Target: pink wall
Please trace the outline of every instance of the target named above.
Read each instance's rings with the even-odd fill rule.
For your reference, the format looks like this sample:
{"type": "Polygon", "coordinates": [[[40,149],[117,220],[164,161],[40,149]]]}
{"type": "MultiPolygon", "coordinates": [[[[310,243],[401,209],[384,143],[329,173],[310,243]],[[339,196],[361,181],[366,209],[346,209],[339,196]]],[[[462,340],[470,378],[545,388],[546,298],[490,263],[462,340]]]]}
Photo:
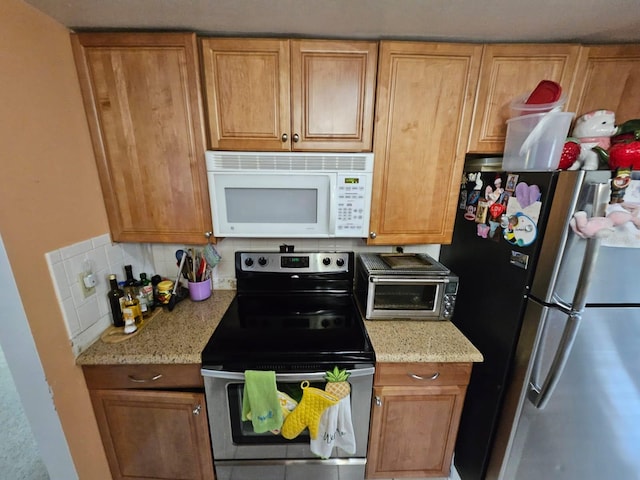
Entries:
{"type": "Polygon", "coordinates": [[[2,0],[0,38],[0,146],[0,229],[31,329],[79,477],[94,480],[111,479],[95,421],[89,397],[80,368],[76,366],[45,259],[44,253],[108,232],[108,225],[72,56],[68,29],[19,0],[2,0]]]}

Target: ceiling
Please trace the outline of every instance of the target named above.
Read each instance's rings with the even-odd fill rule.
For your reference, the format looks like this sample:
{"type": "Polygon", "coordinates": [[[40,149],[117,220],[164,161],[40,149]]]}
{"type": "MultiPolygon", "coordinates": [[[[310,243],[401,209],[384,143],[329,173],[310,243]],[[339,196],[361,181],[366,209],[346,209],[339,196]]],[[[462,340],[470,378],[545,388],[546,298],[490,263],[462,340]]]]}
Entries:
{"type": "Polygon", "coordinates": [[[132,29],[191,30],[202,34],[241,35],[249,36],[268,35],[319,37],[331,38],[412,39],[443,41],[495,42],[557,42],[612,43],[640,42],[640,0],[338,0],[24,0],[71,29],[132,29]]]}

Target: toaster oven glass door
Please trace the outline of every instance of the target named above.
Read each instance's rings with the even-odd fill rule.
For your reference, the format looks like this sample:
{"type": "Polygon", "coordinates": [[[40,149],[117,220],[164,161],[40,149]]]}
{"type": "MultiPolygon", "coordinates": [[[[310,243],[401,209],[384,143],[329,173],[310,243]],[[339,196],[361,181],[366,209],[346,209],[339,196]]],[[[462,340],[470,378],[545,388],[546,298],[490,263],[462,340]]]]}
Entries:
{"type": "Polygon", "coordinates": [[[377,278],[371,282],[368,303],[368,312],[371,318],[393,318],[398,317],[439,318],[444,290],[444,283],[430,279],[377,278]]]}

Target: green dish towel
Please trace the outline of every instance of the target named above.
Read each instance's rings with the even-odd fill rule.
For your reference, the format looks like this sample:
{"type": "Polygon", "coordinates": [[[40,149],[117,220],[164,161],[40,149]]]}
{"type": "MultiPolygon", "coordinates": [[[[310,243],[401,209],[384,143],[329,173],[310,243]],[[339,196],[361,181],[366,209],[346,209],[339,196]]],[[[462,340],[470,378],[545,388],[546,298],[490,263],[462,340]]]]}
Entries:
{"type": "Polygon", "coordinates": [[[275,375],[275,371],[263,371],[247,370],[245,373],[245,383],[243,395],[242,416],[243,421],[251,420],[255,433],[262,433],[280,429],[283,423],[283,416],[278,397],[275,375]]]}

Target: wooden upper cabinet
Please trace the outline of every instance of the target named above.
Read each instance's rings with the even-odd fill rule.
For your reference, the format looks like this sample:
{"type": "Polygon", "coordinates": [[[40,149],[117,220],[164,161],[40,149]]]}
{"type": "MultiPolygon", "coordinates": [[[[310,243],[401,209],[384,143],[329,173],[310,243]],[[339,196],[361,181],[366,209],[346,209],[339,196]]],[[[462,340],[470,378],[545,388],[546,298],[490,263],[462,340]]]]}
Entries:
{"type": "Polygon", "coordinates": [[[289,151],[367,151],[371,150],[377,52],[377,42],[353,41],[261,39],[216,38],[202,38],[201,42],[206,93],[210,148],[222,150],[289,151]]]}
{"type": "Polygon", "coordinates": [[[620,124],[628,120],[640,118],[640,45],[629,45],[583,46],[583,60],[580,65],[576,78],[578,98],[575,107],[576,117],[594,110],[603,109],[613,110],[616,114],[616,123],[620,124]]]}
{"type": "Polygon", "coordinates": [[[372,151],[373,119],[378,46],[376,42],[349,41],[291,40],[292,131],[293,137],[293,150],[319,150],[372,151]],[[296,143],[295,135],[300,137],[296,143]]]}
{"type": "Polygon", "coordinates": [[[369,244],[399,244],[448,243],[451,239],[454,218],[470,125],[482,50],[482,45],[384,41],[380,45],[380,55],[377,88],[376,120],[374,132],[374,152],[375,158],[369,244]]]}
{"type": "Polygon", "coordinates": [[[559,83],[567,97],[566,110],[570,111],[574,98],[574,77],[580,54],[580,46],[568,44],[490,44],[484,46],[478,89],[471,134],[469,138],[468,151],[476,153],[503,153],[507,127],[506,122],[511,116],[509,105],[512,100],[522,94],[533,90],[541,80],[551,80],[559,83]]]}
{"type": "Polygon", "coordinates": [[[204,157],[205,147],[196,39],[193,33],[83,33],[72,35],[72,44],[113,241],[124,242],[204,243],[204,232],[212,231],[204,157]]]}
{"type": "Polygon", "coordinates": [[[227,150],[289,150],[290,141],[283,142],[282,136],[290,132],[290,102],[289,45],[287,40],[269,39],[201,38],[209,137],[209,146],[214,149],[227,150]]]}

